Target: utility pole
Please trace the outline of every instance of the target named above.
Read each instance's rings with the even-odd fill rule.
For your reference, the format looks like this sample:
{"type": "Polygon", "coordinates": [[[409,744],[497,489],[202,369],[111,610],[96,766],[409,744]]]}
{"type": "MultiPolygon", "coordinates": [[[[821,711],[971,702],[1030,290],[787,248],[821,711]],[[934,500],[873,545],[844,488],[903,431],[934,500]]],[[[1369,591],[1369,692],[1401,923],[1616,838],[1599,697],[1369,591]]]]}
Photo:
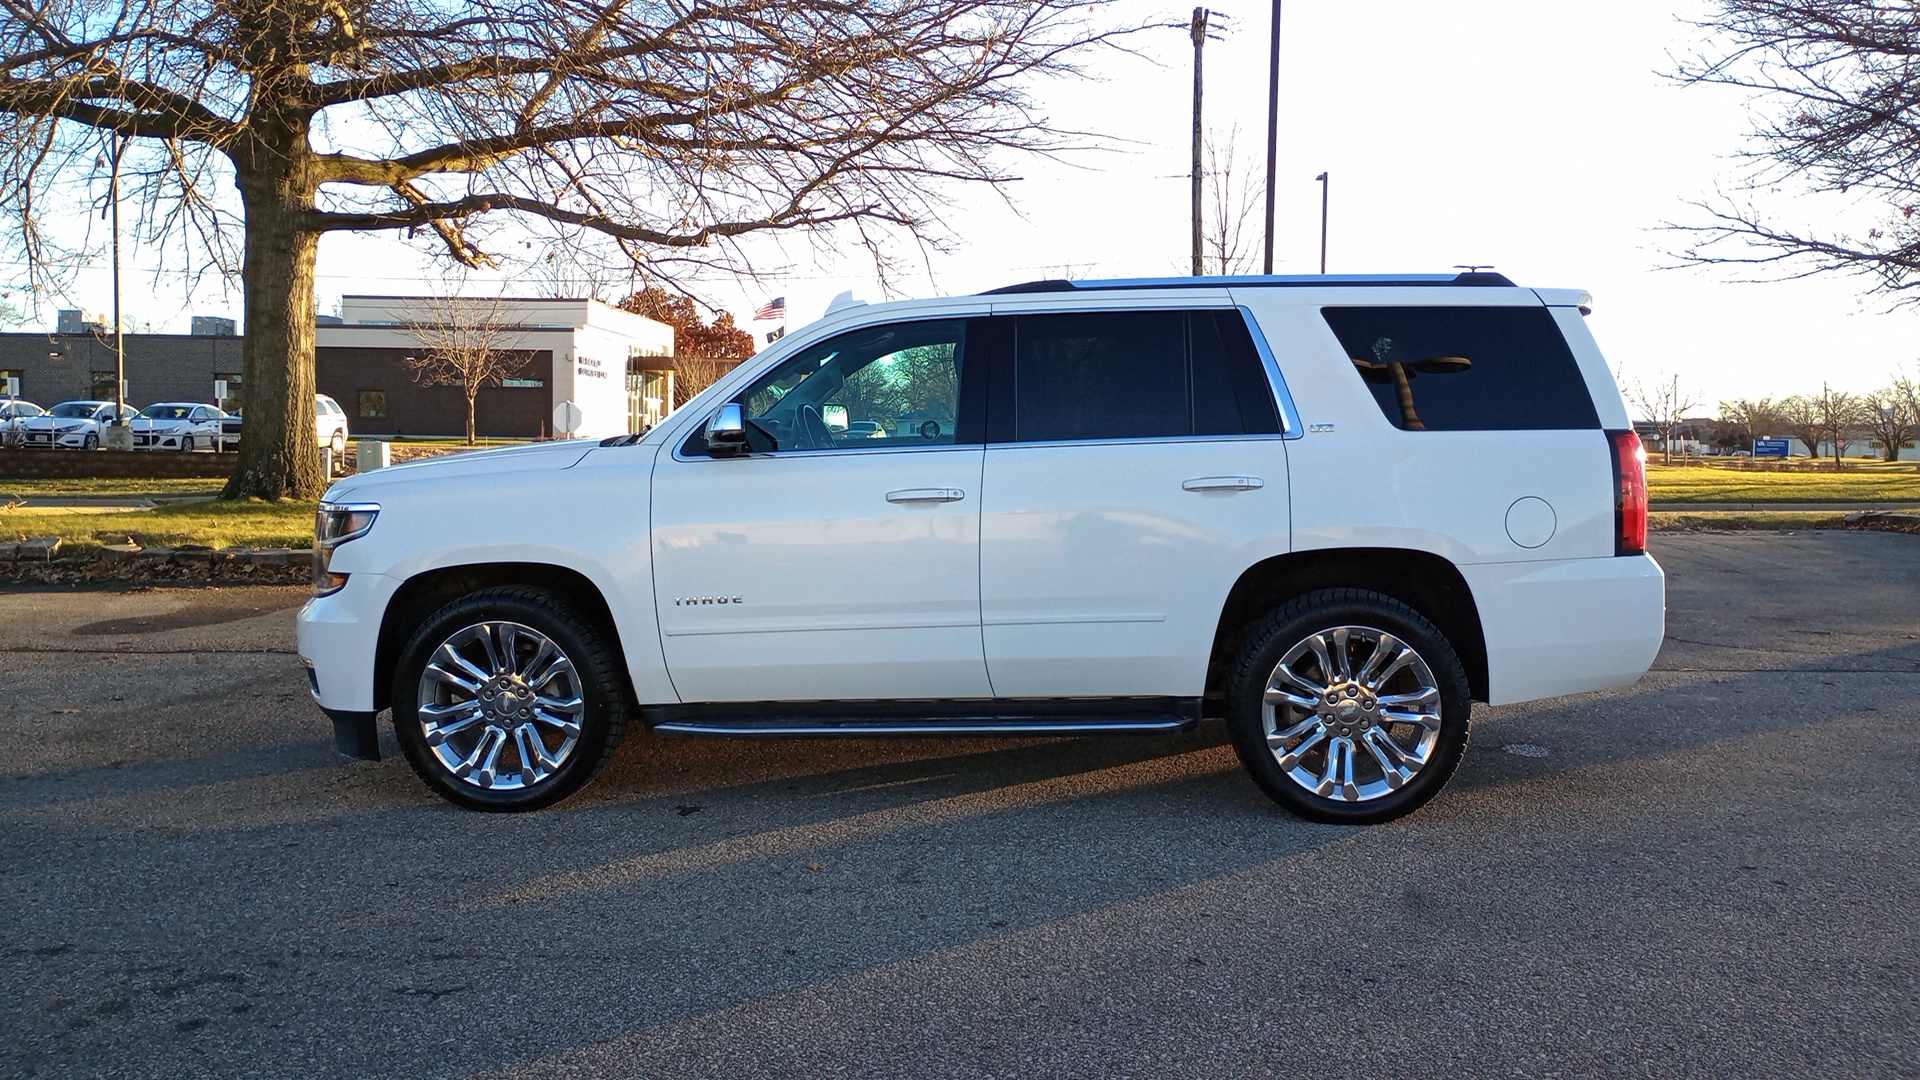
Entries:
{"type": "Polygon", "coordinates": [[[124,137],[116,132],[111,134],[112,152],[110,183],[110,205],[112,240],[112,293],[116,365],[115,410],[113,420],[104,433],[104,445],[111,449],[132,450],[132,432],[123,416],[125,405],[124,329],[121,305],[122,271],[119,181],[124,137]]]}
{"type": "Polygon", "coordinates": [[[1191,271],[1193,276],[1201,276],[1204,271],[1203,228],[1203,182],[1202,161],[1203,139],[1202,103],[1203,99],[1203,54],[1208,24],[1208,10],[1202,6],[1193,9],[1190,31],[1193,47],[1193,100],[1191,166],[1191,271]]]}
{"type": "Polygon", "coordinates": [[[1274,271],[1274,248],[1277,148],[1277,116],[1282,0],[1273,0],[1272,9],[1268,117],[1264,235],[1264,273],[1271,275],[1274,271]]]}
{"type": "Polygon", "coordinates": [[[1323,276],[1327,273],[1328,196],[1330,186],[1329,173],[1324,171],[1315,178],[1321,184],[1323,189],[1319,270],[1323,276]]]}

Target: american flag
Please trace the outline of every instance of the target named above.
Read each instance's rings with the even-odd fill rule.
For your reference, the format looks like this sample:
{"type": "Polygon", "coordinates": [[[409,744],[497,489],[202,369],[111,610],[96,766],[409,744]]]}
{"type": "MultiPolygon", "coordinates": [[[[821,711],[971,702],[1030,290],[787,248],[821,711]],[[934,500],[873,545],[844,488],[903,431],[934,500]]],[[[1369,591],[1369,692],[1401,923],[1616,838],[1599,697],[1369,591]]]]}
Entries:
{"type": "Polygon", "coordinates": [[[755,321],[770,321],[778,319],[784,319],[786,310],[786,302],[784,297],[778,297],[764,304],[756,310],[753,317],[755,321]]]}

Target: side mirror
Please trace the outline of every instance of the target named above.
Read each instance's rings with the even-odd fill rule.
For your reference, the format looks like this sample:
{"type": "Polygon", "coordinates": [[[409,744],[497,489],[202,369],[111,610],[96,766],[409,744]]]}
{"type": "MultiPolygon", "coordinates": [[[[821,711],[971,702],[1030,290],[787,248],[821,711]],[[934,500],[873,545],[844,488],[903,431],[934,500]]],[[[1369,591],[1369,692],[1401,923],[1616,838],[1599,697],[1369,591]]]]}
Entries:
{"type": "Polygon", "coordinates": [[[707,422],[704,433],[709,453],[715,456],[729,456],[746,452],[748,448],[745,417],[742,405],[738,403],[727,403],[719,407],[707,422]]]}

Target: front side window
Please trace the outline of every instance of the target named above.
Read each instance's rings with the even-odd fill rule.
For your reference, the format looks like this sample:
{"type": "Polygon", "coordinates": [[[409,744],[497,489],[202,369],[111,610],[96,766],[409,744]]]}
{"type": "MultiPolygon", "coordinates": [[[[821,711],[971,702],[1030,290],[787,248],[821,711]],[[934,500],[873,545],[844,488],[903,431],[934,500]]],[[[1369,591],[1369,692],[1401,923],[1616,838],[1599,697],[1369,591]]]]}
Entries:
{"type": "MultiPolygon", "coordinates": [[[[810,451],[953,445],[957,440],[967,321],[956,319],[890,324],[853,331],[811,346],[765,374],[732,399],[745,407],[750,448],[756,452],[810,451]]],[[[703,434],[697,431],[683,448],[685,453],[704,453],[703,434]]]]}
{"type": "MultiPolygon", "coordinates": [[[[138,416],[152,420],[181,420],[189,418],[189,413],[196,413],[190,406],[171,404],[155,404],[140,410],[138,416]]],[[[199,415],[193,415],[192,419],[199,419],[199,415]]]]}
{"type": "Polygon", "coordinates": [[[1273,392],[1241,314],[1232,310],[1093,312],[1019,316],[1014,335],[1014,441],[1031,442],[1158,438],[1209,435],[1277,434],[1281,429],[1273,392]]]}
{"type": "Polygon", "coordinates": [[[1551,314],[1544,307],[1355,307],[1323,309],[1323,316],[1386,418],[1403,431],[1592,429],[1600,426],[1586,382],[1551,314]]]}

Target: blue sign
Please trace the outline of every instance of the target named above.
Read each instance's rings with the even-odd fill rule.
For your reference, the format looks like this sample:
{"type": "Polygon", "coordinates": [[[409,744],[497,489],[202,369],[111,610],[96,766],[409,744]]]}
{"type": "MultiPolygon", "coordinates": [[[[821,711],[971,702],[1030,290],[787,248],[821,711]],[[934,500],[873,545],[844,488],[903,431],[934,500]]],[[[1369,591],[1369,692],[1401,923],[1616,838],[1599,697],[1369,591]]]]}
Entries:
{"type": "Polygon", "coordinates": [[[1777,457],[1784,458],[1789,456],[1790,439],[1768,439],[1764,438],[1754,440],[1753,451],[1753,457],[1777,457]]]}

